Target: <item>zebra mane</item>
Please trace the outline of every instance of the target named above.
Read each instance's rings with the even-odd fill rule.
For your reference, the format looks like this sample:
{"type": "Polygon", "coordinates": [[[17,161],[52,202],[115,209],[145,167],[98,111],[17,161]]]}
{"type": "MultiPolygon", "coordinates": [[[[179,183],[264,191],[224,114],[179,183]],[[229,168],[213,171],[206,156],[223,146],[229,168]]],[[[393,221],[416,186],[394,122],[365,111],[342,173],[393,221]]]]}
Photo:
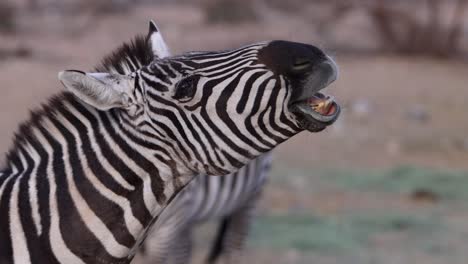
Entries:
{"type": "Polygon", "coordinates": [[[128,74],[128,69],[132,69],[136,70],[140,66],[149,64],[153,60],[154,56],[152,49],[147,37],[137,36],[128,43],[124,43],[118,48],[110,54],[104,57],[99,65],[95,67],[95,71],[100,72],[104,72],[115,71],[120,74],[128,74]]]}
{"type": "MultiPolygon", "coordinates": [[[[76,98],[71,93],[64,91],[55,95],[37,109],[31,110],[29,119],[21,123],[14,136],[12,147],[7,152],[5,161],[0,168],[6,165],[7,167],[12,163],[17,165],[21,163],[19,155],[20,150],[33,141],[32,134],[32,129],[42,129],[41,121],[44,119],[54,118],[54,113],[60,112],[65,107],[63,102],[75,102],[76,98]]],[[[146,37],[140,36],[136,36],[134,39],[127,43],[122,44],[121,46],[103,58],[99,65],[95,67],[95,71],[104,72],[115,71],[120,74],[128,74],[128,69],[132,69],[136,66],[131,65],[147,65],[153,60],[154,56],[151,46],[146,37]]]]}
{"type": "Polygon", "coordinates": [[[44,103],[38,108],[30,111],[30,116],[27,120],[20,123],[18,130],[14,134],[12,147],[8,151],[6,155],[6,164],[6,168],[11,169],[10,165],[13,164],[20,167],[21,161],[19,152],[26,149],[35,139],[33,132],[34,129],[43,130],[45,126],[41,123],[45,119],[55,119],[55,113],[60,112],[65,108],[64,102],[71,102],[76,101],[76,98],[69,92],[64,91],[52,96],[48,101],[44,103]]]}

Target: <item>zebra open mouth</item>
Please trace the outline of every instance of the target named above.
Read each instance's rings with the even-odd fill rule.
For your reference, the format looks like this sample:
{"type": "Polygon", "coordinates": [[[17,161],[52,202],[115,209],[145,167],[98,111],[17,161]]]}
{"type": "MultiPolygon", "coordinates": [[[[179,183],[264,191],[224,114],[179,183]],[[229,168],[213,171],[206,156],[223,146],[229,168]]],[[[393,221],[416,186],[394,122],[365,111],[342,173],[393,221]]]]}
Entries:
{"type": "Polygon", "coordinates": [[[339,116],[341,110],[340,105],[336,102],[332,96],[329,96],[319,92],[317,92],[311,97],[300,101],[294,104],[292,111],[299,117],[298,120],[300,124],[301,128],[309,131],[314,132],[322,130],[336,121],[339,116]]]}
{"type": "Polygon", "coordinates": [[[299,86],[298,90],[295,90],[300,92],[292,96],[291,110],[296,116],[300,127],[311,132],[317,132],[322,130],[336,121],[339,116],[341,109],[339,104],[335,101],[333,97],[324,94],[320,91],[326,88],[336,80],[338,76],[338,68],[335,62],[330,58],[317,65],[313,70],[312,73],[308,75],[305,82],[299,86]]]}
{"type": "Polygon", "coordinates": [[[339,105],[335,102],[333,97],[319,92],[312,97],[295,105],[304,113],[309,115],[316,120],[326,123],[334,121],[338,116],[340,109],[339,105]]]}

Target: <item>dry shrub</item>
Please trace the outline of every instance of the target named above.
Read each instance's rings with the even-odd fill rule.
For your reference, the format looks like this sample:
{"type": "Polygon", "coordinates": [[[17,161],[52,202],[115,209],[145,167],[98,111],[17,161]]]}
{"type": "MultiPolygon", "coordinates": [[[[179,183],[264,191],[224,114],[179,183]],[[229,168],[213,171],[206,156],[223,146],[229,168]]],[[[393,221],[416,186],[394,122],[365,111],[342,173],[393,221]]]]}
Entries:
{"type": "Polygon", "coordinates": [[[128,12],[133,7],[135,3],[131,0],[86,0],[82,2],[82,9],[93,13],[97,15],[102,15],[128,12]]]}
{"type": "Polygon", "coordinates": [[[323,19],[315,24],[320,33],[330,32],[340,21],[351,13],[356,10],[364,11],[370,19],[370,21],[375,28],[383,50],[403,54],[426,55],[433,56],[450,57],[459,56],[462,52],[461,42],[464,32],[464,18],[468,13],[468,0],[375,0],[331,0],[327,3],[331,10],[323,19]],[[448,5],[452,5],[453,14],[449,14],[443,10],[448,5]]]}
{"type": "Polygon", "coordinates": [[[205,12],[207,22],[212,23],[236,23],[249,22],[254,21],[258,19],[258,15],[256,11],[254,1],[248,0],[205,0],[202,5],[205,12]]]}
{"type": "Polygon", "coordinates": [[[311,2],[317,2],[317,0],[291,0],[287,1],[283,0],[265,0],[264,2],[270,7],[274,8],[275,9],[287,12],[292,12],[290,13],[296,12],[300,12],[304,5],[308,4],[311,2]]]}
{"type": "Polygon", "coordinates": [[[3,60],[11,58],[28,58],[32,56],[33,54],[32,50],[28,48],[23,46],[20,46],[13,49],[4,49],[0,48],[0,60],[3,60]]]}
{"type": "Polygon", "coordinates": [[[415,16],[416,8],[422,8],[418,5],[407,9],[394,9],[388,1],[381,1],[374,6],[367,7],[367,10],[378,30],[382,42],[386,48],[399,53],[414,54],[421,54],[447,57],[454,56],[460,53],[460,40],[463,34],[463,19],[468,6],[468,0],[458,0],[454,3],[456,6],[451,22],[446,26],[442,21],[442,0],[427,0],[425,6],[428,10],[426,19],[422,21],[415,16]]]}
{"type": "Polygon", "coordinates": [[[1,3],[0,1],[0,32],[7,33],[11,33],[16,31],[15,12],[16,11],[13,5],[10,3],[6,1],[2,1],[1,3]]]}

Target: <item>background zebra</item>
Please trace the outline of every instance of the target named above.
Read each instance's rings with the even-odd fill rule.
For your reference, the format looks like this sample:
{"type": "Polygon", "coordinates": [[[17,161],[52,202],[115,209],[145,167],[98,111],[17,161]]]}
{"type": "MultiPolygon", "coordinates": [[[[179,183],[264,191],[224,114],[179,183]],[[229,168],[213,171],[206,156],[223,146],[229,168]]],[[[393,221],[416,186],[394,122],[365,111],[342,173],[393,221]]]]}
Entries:
{"type": "Polygon", "coordinates": [[[145,241],[141,259],[145,263],[190,263],[192,244],[192,231],[196,224],[212,219],[221,220],[216,236],[207,260],[208,263],[214,263],[222,259],[228,263],[240,263],[240,252],[247,236],[253,211],[263,186],[266,182],[271,163],[271,155],[263,155],[240,169],[237,173],[224,176],[213,176],[201,175],[197,177],[181,191],[161,215],[154,227],[154,230],[145,241]]]}
{"type": "Polygon", "coordinates": [[[87,73],[75,70],[61,72],[58,77],[69,91],[56,96],[20,128],[0,180],[0,263],[129,263],[148,230],[174,196],[198,173],[221,175],[236,171],[254,158],[268,151],[302,130],[318,131],[333,123],[339,113],[339,106],[318,92],[337,78],[336,64],[320,50],[310,45],[281,41],[254,44],[230,51],[189,53],[179,56],[156,60],[128,75],[108,73],[87,73]],[[326,103],[326,107],[313,107],[317,102],[326,103]]]}

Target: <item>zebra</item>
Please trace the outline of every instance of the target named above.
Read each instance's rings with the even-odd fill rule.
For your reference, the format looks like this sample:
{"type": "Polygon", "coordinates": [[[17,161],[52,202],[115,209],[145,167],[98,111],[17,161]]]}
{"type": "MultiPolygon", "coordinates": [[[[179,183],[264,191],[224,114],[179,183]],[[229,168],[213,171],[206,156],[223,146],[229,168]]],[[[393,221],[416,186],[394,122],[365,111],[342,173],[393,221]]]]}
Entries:
{"type": "MultiPolygon", "coordinates": [[[[212,218],[222,218],[216,241],[209,256],[209,262],[214,263],[221,255],[225,255],[227,259],[232,259],[241,248],[248,230],[252,210],[259,196],[259,192],[266,181],[266,176],[271,166],[271,154],[267,153],[261,156],[242,168],[233,175],[227,176],[212,177],[205,175],[201,175],[196,178],[186,187],[177,196],[165,210],[154,227],[156,231],[147,239],[146,246],[141,249],[143,257],[154,263],[162,263],[167,262],[168,258],[178,263],[189,263],[191,244],[191,228],[197,222],[202,222],[212,218]],[[176,248],[177,252],[170,252],[176,248]]],[[[150,20],[148,33],[146,37],[139,36],[134,39],[131,45],[125,44],[115,52],[105,58],[103,64],[95,70],[106,70],[121,74],[128,74],[147,63],[146,58],[153,57],[163,58],[170,55],[169,49],[155,22],[150,20]],[[150,54],[150,56],[141,56],[145,54],[150,54]]]]}
{"type": "MultiPolygon", "coordinates": [[[[200,175],[183,189],[165,210],[158,220],[154,227],[155,231],[147,240],[141,249],[141,256],[150,263],[166,263],[170,259],[172,263],[189,263],[191,249],[191,230],[195,223],[214,218],[222,219],[214,245],[209,256],[208,262],[213,263],[223,255],[234,262],[237,251],[241,249],[248,230],[251,214],[262,188],[266,181],[266,177],[271,165],[271,154],[269,153],[261,156],[231,175],[213,177],[215,176],[200,175]]],[[[150,54],[155,57],[164,58],[170,55],[169,49],[155,22],[150,21],[147,37],[136,37],[133,41],[133,45],[125,44],[115,52],[105,58],[100,70],[109,70],[122,74],[128,74],[145,64],[145,57],[141,54],[150,54]]]]}
{"type": "MultiPolygon", "coordinates": [[[[178,196],[165,211],[164,216],[158,221],[155,234],[150,237],[151,242],[146,242],[149,252],[143,253],[146,257],[155,263],[163,263],[168,256],[172,244],[177,246],[178,252],[169,256],[177,258],[177,263],[187,263],[190,253],[190,229],[194,222],[199,222],[209,218],[223,217],[216,243],[210,255],[210,262],[214,262],[223,253],[228,256],[233,255],[232,251],[240,249],[247,230],[251,211],[258,197],[258,193],[265,181],[266,174],[271,164],[271,154],[264,154],[241,169],[239,173],[244,174],[234,179],[225,180],[220,177],[209,177],[205,175],[201,175],[192,181],[178,196]],[[211,203],[205,208],[199,203],[204,200],[226,199],[225,204],[211,203]],[[178,234],[183,234],[184,243],[176,243],[178,234]],[[184,224],[175,224],[177,216],[182,218],[184,224]],[[198,204],[194,204],[188,197],[197,197],[198,204]],[[225,247],[226,241],[232,241],[226,243],[233,246],[225,247]],[[234,234],[229,230],[237,230],[234,234]],[[163,227],[159,222],[165,223],[163,227]],[[183,196],[187,198],[178,198],[183,196]]],[[[102,64],[95,69],[99,71],[107,70],[118,74],[128,74],[147,63],[148,58],[158,57],[163,58],[169,56],[169,49],[158,28],[154,21],[150,21],[149,31],[146,37],[136,37],[131,45],[125,44],[103,60],[102,64]]]]}
{"type": "Polygon", "coordinates": [[[151,226],[180,190],[198,174],[225,175],[236,171],[255,158],[267,152],[302,131],[318,132],[332,124],[339,117],[340,105],[320,91],[337,79],[338,71],[336,63],[321,50],[312,45],[276,40],[250,44],[236,49],[213,52],[192,52],[160,59],[156,58],[129,74],[68,70],[60,72],[58,78],[67,90],[54,96],[39,109],[32,112],[31,118],[20,126],[6,160],[6,166],[1,170],[0,187],[0,263],[64,263],[68,264],[99,263],[127,264],[131,261],[151,226]]]}

